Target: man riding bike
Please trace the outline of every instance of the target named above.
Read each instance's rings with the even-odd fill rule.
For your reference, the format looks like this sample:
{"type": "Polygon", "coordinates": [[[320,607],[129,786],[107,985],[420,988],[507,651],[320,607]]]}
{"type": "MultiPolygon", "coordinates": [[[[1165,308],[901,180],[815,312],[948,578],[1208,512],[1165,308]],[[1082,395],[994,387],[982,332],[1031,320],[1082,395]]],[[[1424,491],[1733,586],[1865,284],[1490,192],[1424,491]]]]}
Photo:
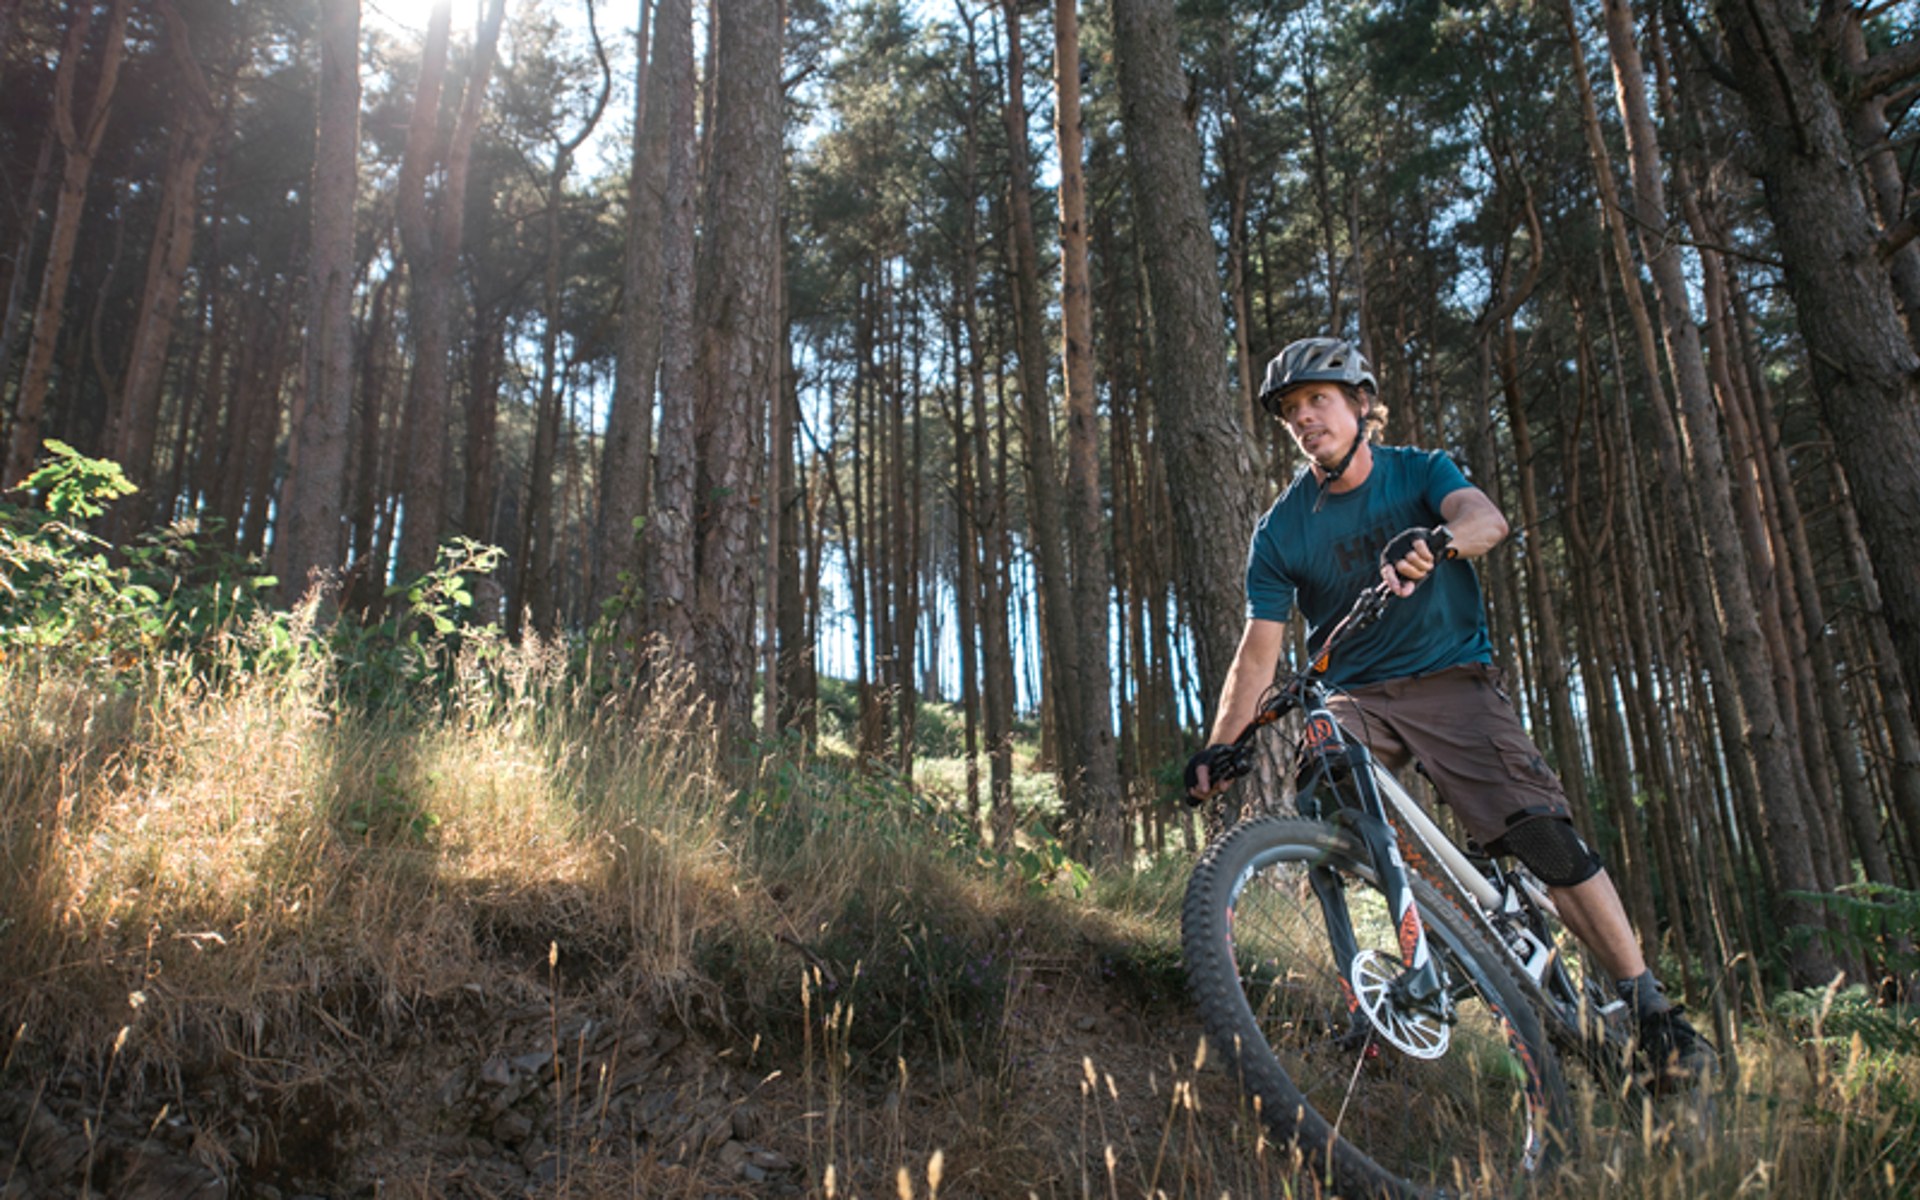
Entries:
{"type": "Polygon", "coordinates": [[[1492,853],[1516,856],[1547,886],[1564,924],[1592,951],[1629,1006],[1654,1088],[1705,1077],[1714,1069],[1715,1053],[1666,995],[1647,963],[1602,861],[1575,830],[1565,792],[1509,705],[1491,649],[1477,576],[1465,560],[1486,554],[1509,533],[1508,521],[1485,494],[1471,485],[1446,453],[1371,444],[1386,419],[1374,375],[1358,347],[1334,338],[1309,338],[1289,344],[1269,365],[1259,398],[1263,409],[1281,421],[1309,460],[1254,529],[1247,566],[1248,620],[1221,695],[1209,746],[1189,760],[1185,782],[1194,803],[1225,789],[1216,779],[1234,738],[1253,718],[1276,673],[1295,604],[1308,622],[1310,649],[1316,651],[1355,593],[1378,576],[1402,600],[1331,666],[1326,682],[1337,691],[1331,708],[1390,770],[1416,760],[1475,840],[1492,853]],[[1437,559],[1429,541],[1447,546],[1437,559]],[[1434,537],[1443,526],[1451,541],[1434,537]]]}

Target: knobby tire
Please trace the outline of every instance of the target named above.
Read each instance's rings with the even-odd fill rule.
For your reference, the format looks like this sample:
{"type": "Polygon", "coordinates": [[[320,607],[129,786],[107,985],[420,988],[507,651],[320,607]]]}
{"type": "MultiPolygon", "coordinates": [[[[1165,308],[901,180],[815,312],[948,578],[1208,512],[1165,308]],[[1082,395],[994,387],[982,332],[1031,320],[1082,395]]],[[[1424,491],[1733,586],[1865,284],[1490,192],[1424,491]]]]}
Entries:
{"type": "Polygon", "coordinates": [[[1185,963],[1212,1050],[1223,1055],[1283,1151],[1297,1149],[1308,1169],[1335,1195],[1402,1197],[1509,1191],[1547,1169],[1570,1110],[1554,1050],[1508,961],[1479,928],[1427,882],[1415,876],[1414,891],[1432,950],[1456,985],[1456,1020],[1447,1052],[1437,1059],[1418,1059],[1384,1042],[1363,1015],[1355,1028],[1331,953],[1322,907],[1308,880],[1311,867],[1328,867],[1340,880],[1359,946],[1398,960],[1392,922],[1359,838],[1334,823],[1264,815],[1241,823],[1208,848],[1189,881],[1182,914],[1185,963]]]}

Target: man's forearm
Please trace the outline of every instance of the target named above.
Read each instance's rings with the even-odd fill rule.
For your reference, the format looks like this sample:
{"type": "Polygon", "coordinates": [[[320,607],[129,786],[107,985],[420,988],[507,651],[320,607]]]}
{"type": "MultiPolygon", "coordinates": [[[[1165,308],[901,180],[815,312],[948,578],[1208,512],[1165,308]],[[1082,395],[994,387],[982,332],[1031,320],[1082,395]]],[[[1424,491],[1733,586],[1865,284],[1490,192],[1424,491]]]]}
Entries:
{"type": "Polygon", "coordinates": [[[1496,505],[1476,490],[1457,492],[1458,502],[1450,496],[1443,512],[1445,526],[1452,536],[1452,546],[1458,558],[1476,558],[1488,553],[1506,537],[1509,531],[1508,523],[1496,505]]]}
{"type": "Polygon", "coordinates": [[[1249,620],[1224,685],[1209,740],[1210,744],[1231,743],[1256,715],[1261,697],[1273,681],[1285,635],[1286,625],[1278,622],[1249,620]]]}

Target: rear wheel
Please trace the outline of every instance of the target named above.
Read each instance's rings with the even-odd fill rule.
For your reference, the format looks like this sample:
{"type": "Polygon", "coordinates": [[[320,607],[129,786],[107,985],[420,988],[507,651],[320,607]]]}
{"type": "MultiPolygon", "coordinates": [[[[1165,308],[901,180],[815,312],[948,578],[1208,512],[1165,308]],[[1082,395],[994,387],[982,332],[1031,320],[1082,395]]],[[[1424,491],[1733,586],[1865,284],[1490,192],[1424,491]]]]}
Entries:
{"type": "Polygon", "coordinates": [[[1453,998],[1453,1021],[1414,1020],[1408,1029],[1378,999],[1378,984],[1401,968],[1395,925],[1359,838],[1335,824],[1269,815],[1242,823],[1208,849],[1189,882],[1183,915],[1183,944],[1188,971],[1211,1043],[1224,1053],[1276,1138],[1299,1148],[1320,1175],[1348,1194],[1419,1195],[1450,1191],[1505,1190],[1546,1166],[1567,1104],[1555,1056],[1505,959],[1473,924],[1423,880],[1414,880],[1415,899],[1453,998]],[[1358,946],[1357,968],[1342,976],[1328,928],[1329,905],[1346,912],[1358,946]]]}

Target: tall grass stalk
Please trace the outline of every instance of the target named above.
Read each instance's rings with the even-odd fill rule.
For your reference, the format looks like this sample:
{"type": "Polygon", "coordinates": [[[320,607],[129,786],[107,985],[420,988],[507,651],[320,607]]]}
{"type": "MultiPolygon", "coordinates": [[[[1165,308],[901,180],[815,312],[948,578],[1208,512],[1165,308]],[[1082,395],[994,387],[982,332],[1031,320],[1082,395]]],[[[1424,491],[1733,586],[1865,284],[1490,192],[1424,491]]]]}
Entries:
{"type": "MultiPolygon", "coordinates": [[[[581,995],[679,1011],[763,1079],[755,1098],[816,1196],[1311,1196],[1324,1191],[1222,1073],[1165,1029],[1188,1021],[1173,953],[1185,862],[1172,855],[1124,878],[1095,878],[1084,896],[1038,881],[904,781],[771,746],[750,765],[728,760],[693,697],[669,678],[642,700],[590,694],[557,644],[448,643],[444,687],[429,706],[341,704],[336,652],[303,615],[288,625],[232,627],[187,657],[158,654],[122,673],[11,657],[0,662],[0,1021],[12,1034],[0,1079],[84,1077],[94,1117],[175,1086],[188,1053],[264,1072],[269,1054],[296,1072],[303,1028],[323,1063],[343,1045],[369,1061],[368,1026],[403,1026],[447,996],[543,1010],[569,1190],[581,1195],[706,1194],[699,1175],[660,1153],[596,1167],[599,1156],[633,1153],[602,1130],[612,1070],[568,1024],[581,995]]],[[[1536,1193],[1568,1200],[1765,1196],[1878,1200],[1920,1194],[1920,1060],[1898,1038],[1919,1031],[1909,1009],[1839,1018],[1848,993],[1833,992],[1810,1018],[1750,1018],[1734,1083],[1707,1112],[1587,1093],[1577,1155],[1536,1193]]],[[[436,1194],[418,1180],[393,1183],[395,1194],[436,1194]]]]}
{"type": "Polygon", "coordinates": [[[693,978],[692,953],[704,929],[725,914],[741,868],[721,836],[731,796],[714,769],[714,744],[671,692],[638,709],[570,694],[562,654],[537,642],[485,662],[468,655],[457,667],[448,716],[329,708],[329,656],[307,628],[280,669],[260,670],[242,629],[208,660],[158,659],[132,678],[43,671],[18,656],[0,665],[0,975],[10,980],[0,1006],[14,1025],[101,989],[148,990],[163,1022],[191,1022],[190,1012],[262,1012],[289,979],[350,981],[389,1002],[462,986],[482,959],[475,943],[513,928],[620,944],[626,968],[663,990],[693,978]]]}

